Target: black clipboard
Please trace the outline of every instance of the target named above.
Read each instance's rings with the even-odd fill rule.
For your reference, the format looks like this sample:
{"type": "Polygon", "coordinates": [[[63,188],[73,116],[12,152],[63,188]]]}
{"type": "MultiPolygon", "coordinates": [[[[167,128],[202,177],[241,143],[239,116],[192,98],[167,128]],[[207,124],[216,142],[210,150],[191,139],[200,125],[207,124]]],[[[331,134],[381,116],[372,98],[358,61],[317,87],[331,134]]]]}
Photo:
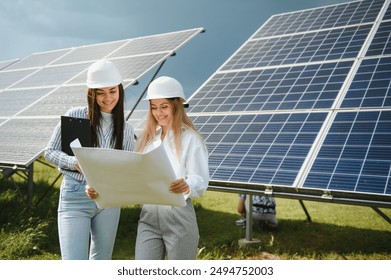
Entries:
{"type": "Polygon", "coordinates": [[[70,146],[71,142],[78,138],[80,142],[82,147],[91,147],[91,125],[89,119],[72,117],[66,116],[61,116],[61,139],[62,151],[66,153],[71,156],[74,156],[73,152],[70,146]]]}

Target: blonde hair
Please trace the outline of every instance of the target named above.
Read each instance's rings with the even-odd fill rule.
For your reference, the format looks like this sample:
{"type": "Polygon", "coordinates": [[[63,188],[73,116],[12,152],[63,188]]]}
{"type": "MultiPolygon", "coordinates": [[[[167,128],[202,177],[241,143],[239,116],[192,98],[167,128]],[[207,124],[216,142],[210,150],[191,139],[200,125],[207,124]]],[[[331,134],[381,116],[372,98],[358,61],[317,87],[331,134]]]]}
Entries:
{"type": "MultiPolygon", "coordinates": [[[[199,134],[192,121],[187,115],[184,108],[182,99],[178,97],[174,98],[166,98],[171,105],[173,112],[173,118],[171,124],[170,130],[172,130],[174,137],[175,149],[176,147],[178,159],[181,155],[181,147],[182,127],[184,126],[189,128],[199,134]]],[[[139,152],[143,152],[147,146],[147,145],[151,143],[154,138],[156,134],[156,130],[158,126],[157,122],[153,115],[150,107],[148,112],[147,121],[143,132],[137,144],[136,151],[139,152]]]]}

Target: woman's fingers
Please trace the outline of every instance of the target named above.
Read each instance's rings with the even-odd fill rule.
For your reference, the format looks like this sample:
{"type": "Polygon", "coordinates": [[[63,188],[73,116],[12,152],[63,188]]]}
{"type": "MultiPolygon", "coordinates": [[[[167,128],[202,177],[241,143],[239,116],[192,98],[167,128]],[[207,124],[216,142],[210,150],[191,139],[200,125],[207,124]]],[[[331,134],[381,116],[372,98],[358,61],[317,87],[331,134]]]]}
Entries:
{"type": "Polygon", "coordinates": [[[85,192],[88,197],[92,199],[96,199],[99,195],[91,186],[87,185],[85,188],[85,192]]]}
{"type": "Polygon", "coordinates": [[[189,193],[190,190],[189,187],[186,182],[183,178],[182,178],[173,182],[170,187],[170,191],[174,193],[189,193]]]}

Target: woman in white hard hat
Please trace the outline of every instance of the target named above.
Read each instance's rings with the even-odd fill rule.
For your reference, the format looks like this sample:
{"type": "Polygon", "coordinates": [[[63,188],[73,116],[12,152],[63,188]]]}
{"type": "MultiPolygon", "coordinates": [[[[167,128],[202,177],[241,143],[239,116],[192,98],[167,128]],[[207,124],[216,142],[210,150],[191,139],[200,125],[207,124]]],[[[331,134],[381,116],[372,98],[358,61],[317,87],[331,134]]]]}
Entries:
{"type": "MultiPolygon", "coordinates": [[[[99,259],[111,259],[120,215],[120,208],[98,209],[96,203],[85,194],[86,180],[75,157],[62,152],[61,141],[61,125],[59,122],[45,150],[45,158],[56,165],[64,177],[61,185],[58,212],[58,227],[62,259],[70,260],[99,259]]],[[[132,126],[124,120],[124,90],[121,76],[116,66],[111,61],[99,60],[89,67],[87,74],[87,106],[71,108],[65,115],[72,117],[87,118],[91,123],[91,142],[93,147],[110,148],[129,151],[134,149],[134,134],[132,126]]]]}
{"type": "Polygon", "coordinates": [[[199,238],[199,234],[195,211],[191,199],[202,196],[208,186],[209,179],[208,158],[207,150],[203,139],[196,129],[185,111],[183,104],[185,98],[181,84],[176,80],[170,77],[163,76],[153,81],[148,88],[146,100],[150,101],[146,127],[138,142],[136,150],[140,152],[147,152],[160,144],[164,146],[171,164],[176,174],[178,179],[169,186],[171,191],[175,193],[184,193],[187,203],[186,207],[178,207],[162,205],[143,205],[138,226],[135,254],[135,259],[162,259],[166,257],[171,260],[178,259],[196,259],[199,238]]]}

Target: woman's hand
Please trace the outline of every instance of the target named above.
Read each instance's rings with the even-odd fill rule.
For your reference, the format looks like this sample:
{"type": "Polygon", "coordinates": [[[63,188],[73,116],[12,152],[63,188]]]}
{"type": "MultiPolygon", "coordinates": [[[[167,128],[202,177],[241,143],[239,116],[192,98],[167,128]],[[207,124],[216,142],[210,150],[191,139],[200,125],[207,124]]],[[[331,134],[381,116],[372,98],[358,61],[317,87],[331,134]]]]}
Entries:
{"type": "Polygon", "coordinates": [[[79,163],[76,163],[75,167],[78,172],[82,174],[82,171],[80,166],[79,163]]]}
{"type": "Polygon", "coordinates": [[[87,185],[85,188],[85,192],[87,196],[91,199],[97,199],[99,195],[91,186],[87,185]]]}
{"type": "Polygon", "coordinates": [[[183,178],[181,178],[171,183],[170,187],[170,191],[174,193],[183,193],[188,194],[190,191],[190,189],[186,182],[183,178]]]}

